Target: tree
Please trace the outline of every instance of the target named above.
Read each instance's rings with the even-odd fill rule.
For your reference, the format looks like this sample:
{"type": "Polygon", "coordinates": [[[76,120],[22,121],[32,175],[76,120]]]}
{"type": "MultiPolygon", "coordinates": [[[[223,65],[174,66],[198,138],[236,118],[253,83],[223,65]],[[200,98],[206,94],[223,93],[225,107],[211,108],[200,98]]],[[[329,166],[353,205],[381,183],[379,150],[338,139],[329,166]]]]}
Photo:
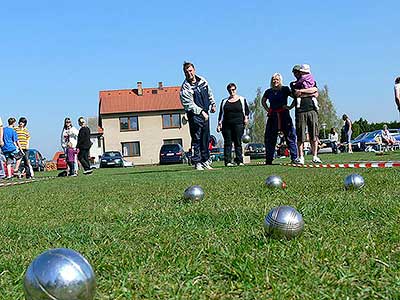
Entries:
{"type": "Polygon", "coordinates": [[[317,97],[319,106],[319,125],[321,130],[322,128],[322,124],[326,124],[326,132],[329,132],[332,127],[341,129],[340,128],[342,127],[339,119],[336,113],[336,110],[331,99],[330,98],[327,85],[326,85],[321,89],[319,89],[319,96],[317,97]]]}
{"type": "Polygon", "coordinates": [[[258,87],[256,92],[256,96],[253,102],[249,104],[250,115],[250,119],[248,127],[250,132],[249,133],[251,137],[252,142],[264,143],[264,136],[266,121],[266,114],[265,110],[262,106],[261,102],[262,96],[262,92],[260,87],[258,87]]]}

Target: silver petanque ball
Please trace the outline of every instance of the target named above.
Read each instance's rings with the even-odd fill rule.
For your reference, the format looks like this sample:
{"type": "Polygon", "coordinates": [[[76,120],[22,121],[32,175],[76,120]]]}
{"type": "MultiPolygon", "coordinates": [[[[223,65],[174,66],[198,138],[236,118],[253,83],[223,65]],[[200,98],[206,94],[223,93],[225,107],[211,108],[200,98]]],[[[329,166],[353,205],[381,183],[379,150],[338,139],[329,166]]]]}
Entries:
{"type": "Polygon", "coordinates": [[[267,186],[268,187],[272,189],[279,188],[285,188],[286,186],[286,185],[280,176],[275,175],[271,175],[266,179],[265,183],[267,186]]]}
{"type": "Polygon", "coordinates": [[[251,139],[250,135],[246,134],[245,133],[242,137],[242,142],[246,144],[250,142],[251,140],[251,139]]]}
{"type": "Polygon", "coordinates": [[[348,190],[354,190],[359,189],[363,187],[365,183],[363,178],[361,175],[357,174],[352,174],[348,176],[347,176],[344,181],[345,189],[348,190]]]}
{"type": "Polygon", "coordinates": [[[198,185],[194,185],[189,187],[184,191],[184,198],[185,200],[194,201],[199,201],[203,200],[204,196],[204,190],[198,185]]]}
{"type": "Polygon", "coordinates": [[[24,291],[26,300],[94,300],[96,285],[95,275],[91,266],[85,258],[79,253],[73,250],[64,248],[58,248],[46,251],[35,258],[27,269],[24,280],[24,291]]]}
{"type": "Polygon", "coordinates": [[[270,210],[264,221],[264,227],[267,234],[275,237],[284,238],[290,239],[300,234],[303,230],[304,226],[304,222],[301,214],[297,210],[292,207],[288,206],[280,206],[274,208],[270,210]]]}

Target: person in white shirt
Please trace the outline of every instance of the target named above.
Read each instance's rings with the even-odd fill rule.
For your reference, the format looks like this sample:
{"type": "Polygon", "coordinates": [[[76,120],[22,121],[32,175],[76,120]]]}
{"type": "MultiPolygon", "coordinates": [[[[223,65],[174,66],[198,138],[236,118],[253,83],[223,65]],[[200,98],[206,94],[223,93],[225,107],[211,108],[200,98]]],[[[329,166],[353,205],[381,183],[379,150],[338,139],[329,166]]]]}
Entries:
{"type": "Polygon", "coordinates": [[[339,138],[338,133],[337,133],[335,128],[333,127],[332,127],[328,136],[329,141],[330,139],[331,144],[332,152],[336,154],[338,153],[337,149],[337,145],[339,138]]]}

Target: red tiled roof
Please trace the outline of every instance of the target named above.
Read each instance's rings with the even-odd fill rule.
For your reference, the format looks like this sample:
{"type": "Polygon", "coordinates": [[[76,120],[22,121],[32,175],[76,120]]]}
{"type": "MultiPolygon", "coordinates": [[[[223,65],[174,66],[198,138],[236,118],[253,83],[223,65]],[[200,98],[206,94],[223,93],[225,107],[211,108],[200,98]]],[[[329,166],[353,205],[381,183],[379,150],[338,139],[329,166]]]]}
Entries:
{"type": "Polygon", "coordinates": [[[128,89],[120,90],[100,91],[99,93],[100,115],[105,114],[132,112],[165,111],[163,110],[182,110],[183,108],[179,97],[180,87],[174,86],[176,87],[150,88],[143,88],[143,96],[138,96],[138,89],[128,89]]]}

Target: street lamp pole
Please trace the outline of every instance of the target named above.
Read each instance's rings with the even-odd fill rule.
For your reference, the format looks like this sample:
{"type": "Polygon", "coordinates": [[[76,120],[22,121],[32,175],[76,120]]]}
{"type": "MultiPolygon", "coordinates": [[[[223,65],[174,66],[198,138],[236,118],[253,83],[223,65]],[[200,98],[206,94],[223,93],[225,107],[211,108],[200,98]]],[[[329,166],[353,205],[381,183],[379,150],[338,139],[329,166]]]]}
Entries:
{"type": "Polygon", "coordinates": [[[326,123],[322,123],[321,125],[323,129],[324,135],[324,139],[326,139],[326,130],[325,132],[327,125],[326,123]]]}

